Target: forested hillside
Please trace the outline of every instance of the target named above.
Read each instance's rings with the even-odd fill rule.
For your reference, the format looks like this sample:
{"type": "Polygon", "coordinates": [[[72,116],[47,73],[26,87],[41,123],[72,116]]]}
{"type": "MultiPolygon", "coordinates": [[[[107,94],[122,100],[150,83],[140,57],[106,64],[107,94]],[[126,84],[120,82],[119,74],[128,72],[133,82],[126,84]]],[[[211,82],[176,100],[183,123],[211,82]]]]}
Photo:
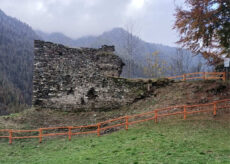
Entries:
{"type": "Polygon", "coordinates": [[[22,104],[31,104],[32,84],[33,57],[33,39],[38,38],[32,29],[26,24],[21,22],[14,18],[10,17],[6,15],[0,10],[0,89],[0,110],[2,114],[14,111],[19,109],[22,104]]]}

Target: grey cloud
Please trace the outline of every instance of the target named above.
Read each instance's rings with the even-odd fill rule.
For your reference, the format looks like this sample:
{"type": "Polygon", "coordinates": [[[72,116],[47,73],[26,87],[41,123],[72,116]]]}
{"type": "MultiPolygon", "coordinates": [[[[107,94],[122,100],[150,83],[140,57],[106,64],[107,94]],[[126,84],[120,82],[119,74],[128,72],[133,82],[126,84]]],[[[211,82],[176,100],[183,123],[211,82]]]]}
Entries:
{"type": "Polygon", "coordinates": [[[174,19],[173,15],[174,11],[174,3],[180,4],[184,0],[19,0],[0,0],[0,8],[9,15],[17,18],[33,27],[34,29],[38,29],[47,32],[61,32],[73,38],[76,38],[87,35],[98,35],[103,32],[111,29],[115,27],[123,27],[130,20],[134,20],[140,29],[140,37],[145,40],[152,42],[165,44],[168,45],[173,45],[177,38],[176,32],[172,30],[172,26],[174,19]],[[141,1],[144,1],[143,6],[137,7],[137,5],[142,4],[141,1]],[[130,6],[132,2],[133,6],[130,6]]]}

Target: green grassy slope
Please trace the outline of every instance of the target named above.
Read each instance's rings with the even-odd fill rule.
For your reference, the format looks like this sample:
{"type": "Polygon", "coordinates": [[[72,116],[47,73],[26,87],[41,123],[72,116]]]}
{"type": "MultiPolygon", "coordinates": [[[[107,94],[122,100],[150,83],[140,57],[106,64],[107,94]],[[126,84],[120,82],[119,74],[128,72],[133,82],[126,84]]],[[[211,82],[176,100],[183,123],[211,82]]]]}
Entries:
{"type": "Polygon", "coordinates": [[[185,121],[177,119],[162,120],[160,123],[156,124],[152,121],[130,127],[128,131],[123,130],[110,134],[104,135],[100,137],[93,135],[82,137],[73,137],[72,141],[70,142],[62,137],[60,138],[45,139],[40,145],[36,139],[20,141],[14,141],[12,145],[8,145],[7,141],[0,140],[0,164],[11,163],[19,163],[56,164],[91,163],[95,164],[104,163],[170,163],[203,163],[230,163],[230,124],[229,113],[226,117],[222,118],[218,115],[217,118],[212,118],[211,116],[200,119],[194,116],[185,121]]]}

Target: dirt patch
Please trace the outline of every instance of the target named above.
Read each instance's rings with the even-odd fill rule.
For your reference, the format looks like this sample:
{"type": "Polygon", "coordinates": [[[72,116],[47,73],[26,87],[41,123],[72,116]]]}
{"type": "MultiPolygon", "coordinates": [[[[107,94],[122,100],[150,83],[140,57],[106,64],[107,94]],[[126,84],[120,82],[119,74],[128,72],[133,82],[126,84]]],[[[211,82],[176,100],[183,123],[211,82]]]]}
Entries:
{"type": "MultiPolygon", "coordinates": [[[[174,105],[193,104],[199,104],[211,102],[216,100],[220,100],[230,98],[230,83],[225,83],[221,81],[216,81],[211,80],[207,81],[203,81],[181,82],[171,83],[164,87],[159,88],[155,88],[152,92],[152,96],[140,100],[128,106],[113,110],[105,112],[78,112],[74,113],[66,112],[61,112],[49,109],[38,110],[33,108],[26,110],[22,113],[6,116],[0,117],[0,128],[8,128],[27,129],[43,127],[64,126],[73,126],[94,124],[103,121],[121,116],[134,114],[143,112],[174,105]]],[[[220,118],[229,119],[230,117],[224,116],[220,118]]],[[[218,116],[214,119],[219,119],[220,116],[218,116]]]]}

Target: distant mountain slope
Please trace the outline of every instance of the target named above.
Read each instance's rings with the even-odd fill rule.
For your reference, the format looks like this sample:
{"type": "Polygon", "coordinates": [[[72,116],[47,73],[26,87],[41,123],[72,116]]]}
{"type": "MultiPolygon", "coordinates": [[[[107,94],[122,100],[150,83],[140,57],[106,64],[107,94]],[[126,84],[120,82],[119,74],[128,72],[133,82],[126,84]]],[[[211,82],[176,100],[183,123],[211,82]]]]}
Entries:
{"type": "Polygon", "coordinates": [[[115,28],[110,31],[105,32],[98,36],[93,36],[83,37],[75,40],[67,37],[64,35],[59,33],[45,34],[47,33],[36,32],[43,40],[59,43],[73,47],[99,47],[104,44],[111,45],[115,45],[118,56],[122,58],[126,64],[123,70],[123,76],[128,77],[135,77],[133,78],[142,77],[158,77],[164,75],[164,76],[194,71],[199,68],[201,72],[210,68],[204,63],[206,63],[205,59],[200,55],[193,57],[194,55],[189,52],[185,50],[179,50],[176,48],[163,45],[150,43],[146,42],[131,34],[121,28],[115,28]],[[173,73],[172,69],[175,70],[174,66],[176,61],[174,60],[179,60],[183,60],[183,68],[179,71],[173,73]],[[155,71],[151,72],[151,69],[160,69],[164,66],[166,70],[161,74],[155,71]],[[131,58],[127,50],[127,46],[133,46],[133,55],[131,58]],[[150,66],[158,63],[162,65],[156,68],[150,66]],[[128,43],[128,37],[132,36],[132,44],[128,43]],[[152,55],[154,52],[158,54],[157,56],[152,55]],[[189,63],[186,63],[186,60],[189,60],[189,63]],[[145,73],[146,67],[148,73],[145,73]],[[165,66],[162,64],[166,62],[165,66]],[[186,55],[181,55],[185,53],[186,55]],[[182,58],[181,56],[186,56],[182,58]],[[171,70],[168,69],[171,68],[171,70]]]}
{"type": "Polygon", "coordinates": [[[35,31],[37,35],[46,40],[52,42],[62,44],[71,46],[75,46],[74,41],[73,39],[69,38],[61,33],[53,33],[49,34],[49,35],[41,31],[37,30],[38,31],[35,31]]]}
{"type": "Polygon", "coordinates": [[[33,40],[38,37],[32,29],[26,24],[21,22],[14,18],[7,16],[4,12],[0,10],[0,78],[0,87],[2,88],[0,92],[0,111],[2,110],[6,110],[10,113],[10,106],[18,106],[25,103],[29,104],[31,103],[32,85],[33,58],[33,40]],[[8,106],[2,109],[3,106],[8,106]]]}

